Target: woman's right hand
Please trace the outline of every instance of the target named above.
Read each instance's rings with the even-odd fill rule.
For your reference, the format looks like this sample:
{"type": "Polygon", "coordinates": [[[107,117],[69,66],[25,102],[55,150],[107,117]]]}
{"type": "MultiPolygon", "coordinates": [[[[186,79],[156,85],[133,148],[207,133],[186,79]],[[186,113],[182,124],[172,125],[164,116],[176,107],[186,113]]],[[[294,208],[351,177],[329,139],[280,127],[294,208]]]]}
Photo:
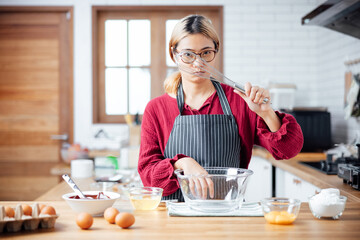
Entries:
{"type": "Polygon", "coordinates": [[[184,171],[184,175],[191,175],[195,176],[191,178],[189,180],[189,186],[191,193],[196,197],[196,193],[195,188],[196,188],[198,194],[202,199],[206,199],[207,197],[207,191],[209,191],[209,194],[210,198],[214,198],[214,186],[213,182],[210,178],[205,176],[208,174],[206,170],[194,159],[189,157],[185,157],[180,159],[175,162],[174,167],[176,169],[181,169],[184,171]],[[203,176],[201,177],[195,177],[199,175],[203,176]]]}

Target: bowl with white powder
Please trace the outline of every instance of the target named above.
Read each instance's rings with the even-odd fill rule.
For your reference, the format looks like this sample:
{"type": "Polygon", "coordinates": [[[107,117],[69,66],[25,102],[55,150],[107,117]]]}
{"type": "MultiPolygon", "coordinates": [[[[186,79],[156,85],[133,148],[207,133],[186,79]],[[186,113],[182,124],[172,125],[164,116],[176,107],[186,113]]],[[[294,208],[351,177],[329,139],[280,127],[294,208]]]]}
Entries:
{"type": "Polygon", "coordinates": [[[340,196],[340,192],[339,189],[331,188],[327,188],[329,189],[322,189],[319,194],[314,195],[309,198],[309,206],[311,211],[314,216],[315,217],[319,219],[322,218],[327,218],[338,219],[342,214],[345,208],[345,206],[347,198],[344,196],[340,196]]]}

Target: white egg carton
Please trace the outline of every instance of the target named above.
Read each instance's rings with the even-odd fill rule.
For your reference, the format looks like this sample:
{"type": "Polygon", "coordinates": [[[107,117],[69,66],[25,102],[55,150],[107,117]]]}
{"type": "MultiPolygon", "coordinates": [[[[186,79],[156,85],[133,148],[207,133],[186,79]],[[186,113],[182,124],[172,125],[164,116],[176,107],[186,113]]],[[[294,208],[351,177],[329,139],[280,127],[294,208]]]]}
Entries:
{"type": "Polygon", "coordinates": [[[0,205],[0,234],[6,232],[18,232],[21,230],[35,230],[39,228],[47,229],[49,228],[53,228],[56,220],[59,216],[58,214],[56,215],[40,214],[39,204],[35,203],[32,207],[32,216],[24,215],[23,210],[21,205],[19,204],[14,208],[15,212],[15,217],[7,217],[5,211],[5,207],[0,205]]]}

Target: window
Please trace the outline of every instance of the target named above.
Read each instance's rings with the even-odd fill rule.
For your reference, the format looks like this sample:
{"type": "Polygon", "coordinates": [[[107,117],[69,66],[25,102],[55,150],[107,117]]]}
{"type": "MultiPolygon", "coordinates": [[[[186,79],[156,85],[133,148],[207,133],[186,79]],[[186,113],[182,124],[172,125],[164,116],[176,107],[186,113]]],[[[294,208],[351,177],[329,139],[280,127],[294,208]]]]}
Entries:
{"type": "MultiPolygon", "coordinates": [[[[119,6],[109,7],[93,6],[93,119],[93,123],[125,123],[125,115],[142,115],[149,100],[164,93],[163,82],[167,75],[177,70],[176,66],[169,57],[168,50],[168,44],[174,25],[183,17],[190,14],[201,14],[210,18],[222,39],[222,6],[189,6],[163,6],[159,7],[133,6],[119,6]],[[202,9],[197,12],[193,9],[202,9]]],[[[222,55],[220,50],[218,68],[222,71],[222,55]]]]}
{"type": "Polygon", "coordinates": [[[150,98],[150,48],[151,44],[150,37],[150,20],[106,20],[105,23],[105,113],[108,115],[124,115],[128,113],[133,115],[138,113],[142,114],[145,107],[150,98]]]}

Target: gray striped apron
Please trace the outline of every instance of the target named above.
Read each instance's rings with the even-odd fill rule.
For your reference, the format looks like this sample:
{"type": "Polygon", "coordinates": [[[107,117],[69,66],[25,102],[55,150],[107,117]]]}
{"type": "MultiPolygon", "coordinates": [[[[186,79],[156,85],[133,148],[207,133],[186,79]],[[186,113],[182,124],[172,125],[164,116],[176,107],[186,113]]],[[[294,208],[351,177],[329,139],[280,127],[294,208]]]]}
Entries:
{"type": "MultiPolygon", "coordinates": [[[[236,121],[231,111],[228,101],[220,83],[212,81],[219,97],[220,102],[224,115],[189,115],[181,116],[184,105],[184,96],[182,83],[179,84],[177,96],[177,102],[180,113],[176,118],[164,151],[165,158],[173,158],[178,154],[183,154],[194,159],[203,167],[233,167],[238,168],[240,165],[240,138],[236,121]]],[[[168,196],[164,196],[162,200],[169,200],[176,199],[179,201],[184,201],[180,187],[176,192],[168,196]]]]}

